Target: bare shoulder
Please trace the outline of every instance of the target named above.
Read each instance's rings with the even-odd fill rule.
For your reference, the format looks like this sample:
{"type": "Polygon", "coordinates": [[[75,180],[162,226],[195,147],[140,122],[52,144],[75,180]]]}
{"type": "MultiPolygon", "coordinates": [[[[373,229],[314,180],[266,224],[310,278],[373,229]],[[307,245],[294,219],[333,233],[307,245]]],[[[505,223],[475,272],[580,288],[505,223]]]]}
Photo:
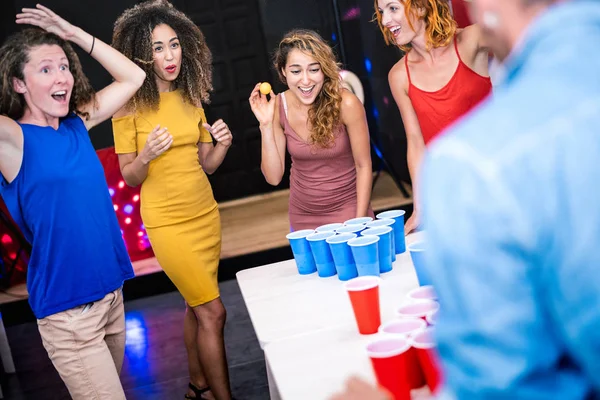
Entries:
{"type": "Polygon", "coordinates": [[[407,55],[404,55],[390,70],[388,74],[388,81],[392,90],[392,91],[396,90],[400,88],[406,90],[408,86],[408,78],[406,70],[405,61],[407,55]]]}
{"type": "Polygon", "coordinates": [[[19,133],[21,130],[18,124],[12,119],[5,116],[0,115],[0,141],[10,141],[18,137],[19,133]]]}
{"type": "Polygon", "coordinates": [[[474,24],[458,30],[456,35],[458,44],[460,45],[463,50],[467,50],[475,52],[478,50],[479,45],[481,41],[482,34],[480,26],[476,24],[474,24]]]}
{"type": "Polygon", "coordinates": [[[345,89],[342,90],[341,113],[341,117],[343,121],[347,121],[354,118],[360,117],[364,112],[364,107],[362,103],[358,97],[351,92],[345,89]]]}

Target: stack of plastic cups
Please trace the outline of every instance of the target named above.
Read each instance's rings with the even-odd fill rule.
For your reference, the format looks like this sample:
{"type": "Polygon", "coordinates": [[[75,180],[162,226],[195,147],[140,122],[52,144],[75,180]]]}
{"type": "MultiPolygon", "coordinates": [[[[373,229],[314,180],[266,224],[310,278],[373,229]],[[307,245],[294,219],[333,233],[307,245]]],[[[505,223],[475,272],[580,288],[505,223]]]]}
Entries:
{"type": "Polygon", "coordinates": [[[313,255],[318,273],[319,277],[328,277],[333,276],[337,273],[336,270],[332,254],[329,246],[326,241],[327,238],[335,235],[335,232],[327,232],[315,233],[306,237],[306,239],[310,245],[313,255]]]}
{"type": "Polygon", "coordinates": [[[441,369],[436,344],[434,340],[434,328],[430,327],[416,334],[410,339],[410,343],[415,350],[416,348],[417,357],[422,371],[423,371],[427,385],[434,396],[441,385],[442,379],[441,369]]]}
{"type": "Polygon", "coordinates": [[[343,224],[339,223],[332,223],[324,225],[323,225],[316,228],[315,231],[319,233],[326,232],[335,232],[336,230],[337,229],[343,226],[343,224]]]}
{"type": "Polygon", "coordinates": [[[379,276],[380,274],[379,258],[378,243],[380,239],[378,236],[362,236],[348,241],[348,245],[350,246],[355,262],[359,276],[379,276]]]}
{"type": "Polygon", "coordinates": [[[362,224],[356,224],[352,225],[347,225],[336,229],[337,234],[344,234],[348,233],[355,234],[358,236],[361,236],[363,231],[366,229],[366,226],[362,224]]]}
{"type": "Polygon", "coordinates": [[[362,232],[363,236],[378,236],[380,239],[378,245],[379,264],[380,268],[380,273],[384,273],[392,271],[393,266],[392,255],[392,228],[388,226],[376,228],[371,228],[366,230],[362,232]]]}
{"type": "MultiPolygon", "coordinates": [[[[391,321],[379,327],[379,332],[381,335],[397,337],[404,337],[410,339],[415,335],[423,330],[427,327],[427,323],[421,319],[417,318],[405,318],[391,321]]],[[[412,389],[417,389],[425,385],[426,381],[420,366],[416,350],[412,348],[408,351],[407,358],[407,362],[408,364],[406,373],[412,389]]]]}
{"type": "Polygon", "coordinates": [[[369,217],[357,217],[359,218],[354,218],[346,221],[342,224],[346,226],[349,225],[365,225],[370,222],[373,221],[373,218],[369,217]]]}
{"type": "Polygon", "coordinates": [[[409,245],[408,248],[418,281],[420,286],[427,286],[431,285],[431,280],[430,280],[426,271],[425,258],[425,242],[419,241],[409,245]]]}
{"type": "Polygon", "coordinates": [[[412,301],[430,300],[437,301],[438,297],[436,292],[433,286],[428,285],[424,286],[421,286],[417,288],[412,290],[407,294],[407,298],[412,301]]]}
{"type": "Polygon", "coordinates": [[[405,304],[398,308],[396,314],[401,318],[420,318],[425,321],[428,314],[432,312],[438,311],[440,307],[436,301],[428,300],[423,300],[419,301],[413,302],[405,304]]]}
{"type": "Polygon", "coordinates": [[[310,245],[306,238],[315,232],[313,230],[302,230],[298,231],[292,232],[285,236],[289,242],[297,265],[298,271],[301,275],[311,274],[317,271],[317,269],[310,245]]]}
{"type": "Polygon", "coordinates": [[[357,237],[357,235],[353,233],[348,233],[344,234],[340,234],[331,236],[325,240],[329,244],[334,261],[337,272],[338,278],[343,281],[347,281],[358,276],[356,265],[350,248],[347,243],[348,241],[357,237]]]}
{"type": "Polygon", "coordinates": [[[365,335],[376,334],[381,323],[381,319],[379,290],[380,278],[372,276],[363,276],[349,280],[343,284],[348,293],[358,329],[359,333],[365,335]]]}
{"type": "Polygon", "coordinates": [[[366,349],[372,365],[378,384],[389,392],[391,396],[394,400],[411,400],[411,382],[409,381],[407,368],[410,364],[408,358],[409,351],[411,350],[411,345],[408,339],[401,337],[383,337],[368,344],[366,349]]]}
{"type": "Polygon", "coordinates": [[[380,228],[378,227],[388,226],[392,227],[392,234],[391,232],[392,240],[392,262],[396,262],[396,253],[394,225],[396,221],[392,219],[377,219],[373,221],[366,224],[366,228],[380,228]]]}
{"type": "Polygon", "coordinates": [[[394,232],[395,246],[395,250],[396,254],[401,254],[405,252],[406,248],[404,232],[404,219],[405,211],[401,210],[391,210],[384,212],[380,213],[376,216],[378,220],[379,219],[391,219],[395,220],[395,224],[393,226],[394,232]]]}

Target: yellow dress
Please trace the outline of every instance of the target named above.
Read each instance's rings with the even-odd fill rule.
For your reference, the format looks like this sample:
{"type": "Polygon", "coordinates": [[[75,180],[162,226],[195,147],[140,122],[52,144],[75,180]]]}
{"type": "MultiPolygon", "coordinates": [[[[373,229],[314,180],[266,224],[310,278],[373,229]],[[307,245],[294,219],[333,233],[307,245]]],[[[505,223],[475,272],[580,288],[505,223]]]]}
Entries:
{"type": "Polygon", "coordinates": [[[140,198],[142,219],[154,252],[160,265],[191,307],[206,303],[219,297],[217,274],[221,248],[221,231],[219,211],[208,179],[199,162],[198,142],[212,142],[211,134],[201,125],[206,119],[203,109],[185,103],[180,91],[161,93],[159,111],[145,111],[112,120],[116,154],[139,153],[144,147],[149,133],[158,125],[166,127],[173,137],[172,147],[149,163],[148,175],[142,184],[140,198]]]}

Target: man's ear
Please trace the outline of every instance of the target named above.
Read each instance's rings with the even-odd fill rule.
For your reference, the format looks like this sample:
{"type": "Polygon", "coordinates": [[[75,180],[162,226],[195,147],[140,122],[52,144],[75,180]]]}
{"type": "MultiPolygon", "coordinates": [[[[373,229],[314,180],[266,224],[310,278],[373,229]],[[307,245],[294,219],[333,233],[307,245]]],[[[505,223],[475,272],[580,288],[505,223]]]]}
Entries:
{"type": "Polygon", "coordinates": [[[13,90],[18,93],[23,94],[27,92],[27,88],[24,81],[21,80],[13,77],[12,80],[13,90]]]}

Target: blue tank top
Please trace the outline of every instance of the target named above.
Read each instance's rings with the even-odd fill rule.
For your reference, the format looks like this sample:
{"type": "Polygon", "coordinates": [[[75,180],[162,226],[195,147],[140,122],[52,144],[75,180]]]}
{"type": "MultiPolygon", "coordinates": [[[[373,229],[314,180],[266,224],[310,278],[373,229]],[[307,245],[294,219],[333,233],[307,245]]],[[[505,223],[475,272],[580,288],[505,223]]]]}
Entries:
{"type": "Polygon", "coordinates": [[[15,221],[32,247],[27,274],[27,286],[31,308],[38,319],[98,300],[122,286],[124,280],[134,276],[132,267],[115,214],[102,166],[91,143],[88,132],[81,118],[72,114],[62,120],[57,130],[51,127],[21,124],[24,138],[23,159],[18,175],[10,184],[1,176],[0,193],[15,221]]]}

